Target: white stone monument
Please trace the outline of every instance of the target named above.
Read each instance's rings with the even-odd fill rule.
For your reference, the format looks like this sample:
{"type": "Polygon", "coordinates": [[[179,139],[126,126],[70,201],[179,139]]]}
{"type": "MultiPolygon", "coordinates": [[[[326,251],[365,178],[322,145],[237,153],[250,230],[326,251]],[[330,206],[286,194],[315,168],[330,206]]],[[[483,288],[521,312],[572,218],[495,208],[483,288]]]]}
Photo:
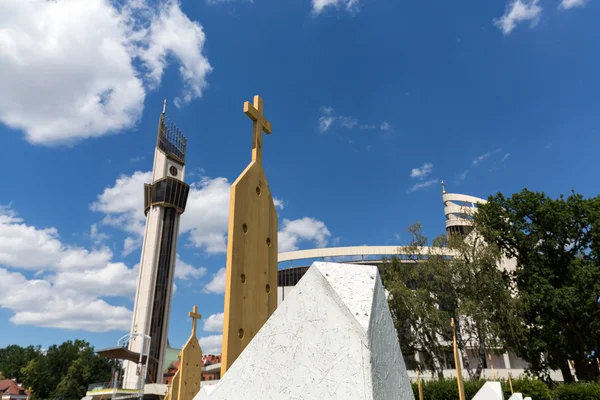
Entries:
{"type": "Polygon", "coordinates": [[[477,393],[473,399],[474,400],[504,400],[504,396],[500,382],[486,382],[477,393]]]}
{"type": "Polygon", "coordinates": [[[194,400],[229,400],[298,399],[415,400],[412,391],[384,291],[377,268],[373,266],[315,262],[286,299],[271,316],[222,378],[218,384],[202,388],[194,400]]]}
{"type": "Polygon", "coordinates": [[[523,397],[522,393],[513,393],[511,397],[507,400],[524,400],[523,397]]]}

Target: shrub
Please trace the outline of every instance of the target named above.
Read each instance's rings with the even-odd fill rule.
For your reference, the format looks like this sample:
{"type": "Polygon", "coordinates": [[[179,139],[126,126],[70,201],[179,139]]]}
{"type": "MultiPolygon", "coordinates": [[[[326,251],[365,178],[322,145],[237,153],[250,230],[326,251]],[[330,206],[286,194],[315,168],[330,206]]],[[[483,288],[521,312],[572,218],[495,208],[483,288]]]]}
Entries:
{"type": "Polygon", "coordinates": [[[554,391],[555,396],[556,400],[596,400],[600,399],[600,384],[594,383],[575,383],[571,384],[563,384],[558,386],[554,391]]]}
{"type": "MultiPolygon", "coordinates": [[[[424,400],[459,400],[458,389],[456,379],[444,379],[440,380],[422,381],[424,400]]],[[[471,399],[477,392],[485,382],[485,380],[473,381],[465,381],[464,382],[465,395],[466,399],[471,399]]],[[[416,400],[418,400],[418,384],[413,381],[412,387],[416,400]]]]}
{"type": "MultiPolygon", "coordinates": [[[[514,393],[523,393],[523,397],[530,397],[534,400],[553,400],[553,393],[544,382],[538,379],[522,377],[524,378],[512,379],[514,393]]],[[[511,396],[510,389],[509,381],[502,381],[502,383],[505,399],[507,399],[511,396]]]]}
{"type": "MultiPolygon", "coordinates": [[[[424,400],[457,400],[459,399],[456,379],[445,379],[441,380],[422,381],[424,400]]],[[[514,392],[522,393],[524,397],[530,397],[534,400],[554,400],[553,393],[543,381],[530,378],[522,378],[518,379],[513,379],[513,386],[514,392]]],[[[486,381],[482,379],[476,381],[464,380],[465,396],[467,400],[472,399],[481,388],[486,381]]],[[[505,399],[511,397],[509,381],[501,381],[505,399]]],[[[416,382],[412,382],[412,387],[415,399],[418,400],[418,386],[416,382]]],[[[567,398],[558,398],[558,400],[587,400],[593,397],[589,397],[581,398],[569,397],[567,398]]],[[[600,395],[592,398],[596,400],[600,399],[600,395]]]]}

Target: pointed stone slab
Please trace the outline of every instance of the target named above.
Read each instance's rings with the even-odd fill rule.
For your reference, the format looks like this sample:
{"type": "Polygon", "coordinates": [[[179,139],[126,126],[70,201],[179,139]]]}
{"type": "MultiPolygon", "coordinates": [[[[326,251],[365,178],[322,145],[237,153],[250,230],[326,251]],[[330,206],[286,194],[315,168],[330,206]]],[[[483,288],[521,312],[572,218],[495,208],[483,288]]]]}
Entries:
{"type": "Polygon", "coordinates": [[[384,291],[377,268],[373,266],[355,265],[315,262],[286,299],[276,310],[233,364],[218,384],[202,388],[194,400],[300,399],[415,400],[412,391],[384,291]]]}
{"type": "Polygon", "coordinates": [[[513,393],[511,397],[507,400],[524,400],[523,397],[524,396],[520,393],[513,393]]]}
{"type": "Polygon", "coordinates": [[[477,393],[473,398],[473,400],[504,400],[504,396],[500,382],[486,382],[477,393]]]}

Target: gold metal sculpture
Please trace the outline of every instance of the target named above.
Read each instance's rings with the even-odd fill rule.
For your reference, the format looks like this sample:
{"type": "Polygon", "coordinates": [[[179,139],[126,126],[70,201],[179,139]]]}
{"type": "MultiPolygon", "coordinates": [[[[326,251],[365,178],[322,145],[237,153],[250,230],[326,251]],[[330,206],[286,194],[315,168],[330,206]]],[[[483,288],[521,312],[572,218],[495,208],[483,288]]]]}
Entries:
{"type": "Polygon", "coordinates": [[[263,115],[263,100],[257,95],[252,106],[248,101],[244,105],[244,112],[253,122],[252,160],[231,187],[227,253],[221,376],[224,376],[226,372],[274,311],[277,305],[277,248],[278,218],[270,189],[262,165],[262,132],[271,133],[272,129],[271,123],[263,115]]]}
{"type": "Polygon", "coordinates": [[[193,311],[187,314],[192,318],[192,332],[190,337],[182,349],[179,355],[179,367],[173,378],[168,390],[165,400],[192,400],[200,390],[201,377],[202,371],[202,351],[196,336],[197,326],[197,320],[202,317],[198,312],[197,306],[193,306],[193,311]]]}

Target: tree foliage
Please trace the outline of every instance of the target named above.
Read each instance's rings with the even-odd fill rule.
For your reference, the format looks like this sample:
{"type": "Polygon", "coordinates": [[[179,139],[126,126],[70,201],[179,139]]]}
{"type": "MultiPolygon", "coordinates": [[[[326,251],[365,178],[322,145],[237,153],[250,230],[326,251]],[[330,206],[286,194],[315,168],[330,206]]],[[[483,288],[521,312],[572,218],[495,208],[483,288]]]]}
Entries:
{"type": "Polygon", "coordinates": [[[518,315],[520,323],[514,324],[504,337],[523,359],[530,363],[534,371],[541,373],[550,369],[561,368],[565,381],[572,381],[568,360],[573,360],[578,380],[593,380],[598,373],[598,368],[594,358],[600,350],[600,265],[598,256],[600,251],[600,197],[585,199],[580,195],[573,193],[566,198],[562,195],[555,200],[542,193],[535,193],[525,189],[507,198],[501,194],[490,196],[487,203],[480,206],[475,218],[475,226],[487,242],[496,244],[505,254],[516,259],[517,267],[514,277],[518,291],[518,315]]]}
{"type": "Polygon", "coordinates": [[[419,368],[431,371],[441,378],[448,359],[453,363],[451,354],[452,335],[449,321],[454,317],[457,328],[457,343],[462,355],[463,364],[471,379],[478,379],[486,363],[487,354],[491,352],[504,352],[504,345],[499,334],[505,321],[511,318],[513,304],[508,287],[508,280],[499,268],[500,254],[496,246],[485,245],[477,236],[471,235],[469,241],[455,235],[447,239],[445,235],[434,239],[431,247],[427,248],[428,240],[422,233],[421,225],[417,223],[408,228],[412,240],[405,251],[407,258],[392,257],[382,270],[383,283],[390,294],[389,303],[404,355],[419,353],[421,358],[419,368]],[[466,348],[477,348],[476,365],[471,365],[466,348]]]}
{"type": "Polygon", "coordinates": [[[93,347],[86,340],[65,341],[60,345],[52,345],[45,351],[41,351],[40,347],[23,347],[12,345],[0,350],[0,369],[6,377],[14,378],[26,388],[32,388],[32,400],[61,398],[66,399],[80,399],[85,396],[88,384],[96,382],[105,382],[110,380],[111,372],[113,366],[111,362],[95,354],[93,347]]]}

